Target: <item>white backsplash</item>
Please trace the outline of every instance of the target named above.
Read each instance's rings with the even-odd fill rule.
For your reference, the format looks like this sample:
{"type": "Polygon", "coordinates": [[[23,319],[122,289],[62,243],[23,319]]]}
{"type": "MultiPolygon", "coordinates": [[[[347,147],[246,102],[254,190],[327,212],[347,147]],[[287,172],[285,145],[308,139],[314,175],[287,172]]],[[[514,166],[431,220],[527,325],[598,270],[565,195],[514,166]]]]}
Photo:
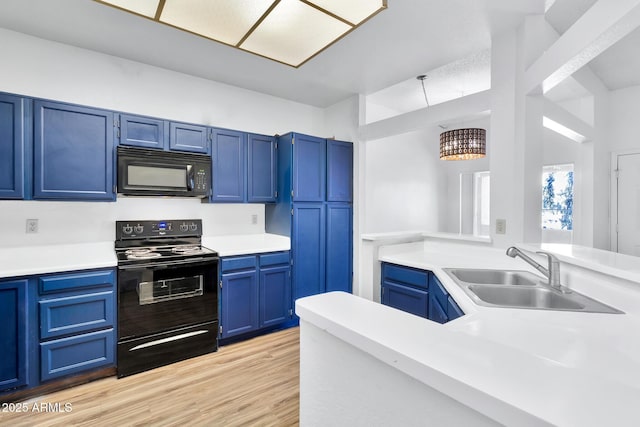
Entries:
{"type": "Polygon", "coordinates": [[[0,247],[5,247],[105,241],[115,241],[115,220],[121,220],[203,219],[203,234],[211,236],[219,235],[264,233],[265,207],[261,204],[202,204],[199,199],[177,198],[119,197],[116,202],[70,202],[48,201],[0,201],[0,247]],[[26,234],[26,219],[38,219],[38,233],[26,234]],[[257,221],[253,224],[254,215],[257,221]]]}

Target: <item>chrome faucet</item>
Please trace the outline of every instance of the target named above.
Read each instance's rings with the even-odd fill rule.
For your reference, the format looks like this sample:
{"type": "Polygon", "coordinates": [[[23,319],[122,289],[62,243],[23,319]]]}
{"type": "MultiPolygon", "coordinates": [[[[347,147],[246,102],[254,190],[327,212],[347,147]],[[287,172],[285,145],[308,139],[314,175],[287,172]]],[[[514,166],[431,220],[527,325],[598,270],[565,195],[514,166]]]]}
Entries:
{"type": "Polygon", "coordinates": [[[555,290],[565,293],[570,293],[571,291],[567,288],[561,285],[560,280],[560,263],[557,257],[550,253],[543,251],[536,251],[537,254],[545,255],[548,260],[548,268],[546,268],[525,254],[517,248],[512,246],[507,249],[506,254],[514,259],[518,256],[542,273],[546,277],[548,278],[548,285],[555,290]]]}

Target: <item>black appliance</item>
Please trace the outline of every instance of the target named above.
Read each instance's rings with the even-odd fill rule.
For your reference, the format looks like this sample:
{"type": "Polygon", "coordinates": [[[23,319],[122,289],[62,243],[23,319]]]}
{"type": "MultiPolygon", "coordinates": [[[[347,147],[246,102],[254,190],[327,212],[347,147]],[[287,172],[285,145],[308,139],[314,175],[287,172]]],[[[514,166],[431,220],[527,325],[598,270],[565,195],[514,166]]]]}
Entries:
{"type": "Polygon", "coordinates": [[[217,280],[219,259],[216,252],[201,246],[202,220],[167,220],[163,221],[116,221],[116,234],[115,249],[118,261],[118,318],[117,375],[121,377],[133,374],[217,350],[218,320],[217,280]]]}
{"type": "Polygon", "coordinates": [[[175,152],[119,146],[117,150],[118,177],[117,192],[124,195],[139,196],[158,196],[209,197],[211,190],[211,157],[207,155],[175,152]]]}

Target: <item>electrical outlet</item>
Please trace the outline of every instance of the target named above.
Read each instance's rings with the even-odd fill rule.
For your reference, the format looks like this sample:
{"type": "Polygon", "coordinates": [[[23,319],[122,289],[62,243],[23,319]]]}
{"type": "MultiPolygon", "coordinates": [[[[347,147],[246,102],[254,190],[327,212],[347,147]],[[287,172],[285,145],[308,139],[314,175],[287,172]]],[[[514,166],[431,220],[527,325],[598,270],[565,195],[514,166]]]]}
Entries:
{"type": "Polygon", "coordinates": [[[26,233],[37,233],[38,231],[38,219],[27,219],[26,222],[26,233]]]}
{"type": "Polygon", "coordinates": [[[252,214],[251,217],[251,224],[256,225],[258,222],[258,215],[256,214],[252,214]]]}
{"type": "Polygon", "coordinates": [[[496,234],[506,234],[506,219],[496,219],[496,234]]]}

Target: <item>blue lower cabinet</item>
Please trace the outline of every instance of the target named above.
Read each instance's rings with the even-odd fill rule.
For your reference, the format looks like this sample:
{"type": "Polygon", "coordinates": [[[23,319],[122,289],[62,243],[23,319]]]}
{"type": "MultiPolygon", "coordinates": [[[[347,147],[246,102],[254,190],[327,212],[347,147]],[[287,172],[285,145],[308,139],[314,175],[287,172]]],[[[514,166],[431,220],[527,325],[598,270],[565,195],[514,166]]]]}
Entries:
{"type": "Polygon", "coordinates": [[[464,315],[464,313],[453,299],[449,295],[448,299],[447,310],[447,316],[449,320],[451,320],[455,319],[464,315]]]}
{"type": "Polygon", "coordinates": [[[40,381],[47,381],[99,368],[115,365],[116,337],[116,320],[115,269],[101,269],[50,274],[36,278],[34,282],[38,285],[39,297],[37,302],[39,318],[40,381]]]}
{"type": "Polygon", "coordinates": [[[428,318],[436,322],[441,324],[445,323],[449,320],[447,315],[446,306],[444,309],[440,304],[440,303],[434,295],[430,293],[429,300],[428,318]]]}
{"type": "Polygon", "coordinates": [[[28,347],[28,304],[27,299],[28,279],[0,282],[0,316],[2,320],[0,331],[0,391],[7,390],[27,385],[28,357],[27,351],[28,347]]]}
{"type": "Polygon", "coordinates": [[[462,311],[449,294],[438,278],[430,271],[386,263],[382,263],[382,304],[387,305],[428,319],[442,324],[464,315],[462,311]]]}
{"type": "Polygon", "coordinates": [[[423,317],[428,317],[428,293],[427,291],[391,282],[383,282],[382,289],[382,303],[391,307],[423,317]]]}
{"type": "Polygon", "coordinates": [[[114,326],[114,299],[113,290],[86,295],[78,295],[46,300],[39,302],[40,311],[40,335],[42,339],[46,339],[85,331],[89,329],[96,329],[114,326]]]}
{"type": "Polygon", "coordinates": [[[228,273],[222,273],[221,288],[221,311],[220,315],[221,337],[225,338],[253,331],[258,328],[258,282],[255,266],[252,270],[228,273]]]}
{"type": "Polygon", "coordinates": [[[287,265],[263,268],[260,269],[260,327],[267,327],[276,325],[287,321],[291,315],[290,311],[291,305],[291,290],[290,269],[288,263],[287,265]]]}
{"type": "Polygon", "coordinates": [[[220,338],[224,339],[247,334],[269,328],[275,327],[286,322],[292,318],[290,255],[287,251],[264,254],[222,258],[221,262],[220,291],[220,338]]]}
{"type": "Polygon", "coordinates": [[[115,360],[115,342],[113,329],[101,331],[63,338],[46,342],[40,343],[41,373],[41,380],[45,381],[103,366],[112,365],[115,360]]]}

